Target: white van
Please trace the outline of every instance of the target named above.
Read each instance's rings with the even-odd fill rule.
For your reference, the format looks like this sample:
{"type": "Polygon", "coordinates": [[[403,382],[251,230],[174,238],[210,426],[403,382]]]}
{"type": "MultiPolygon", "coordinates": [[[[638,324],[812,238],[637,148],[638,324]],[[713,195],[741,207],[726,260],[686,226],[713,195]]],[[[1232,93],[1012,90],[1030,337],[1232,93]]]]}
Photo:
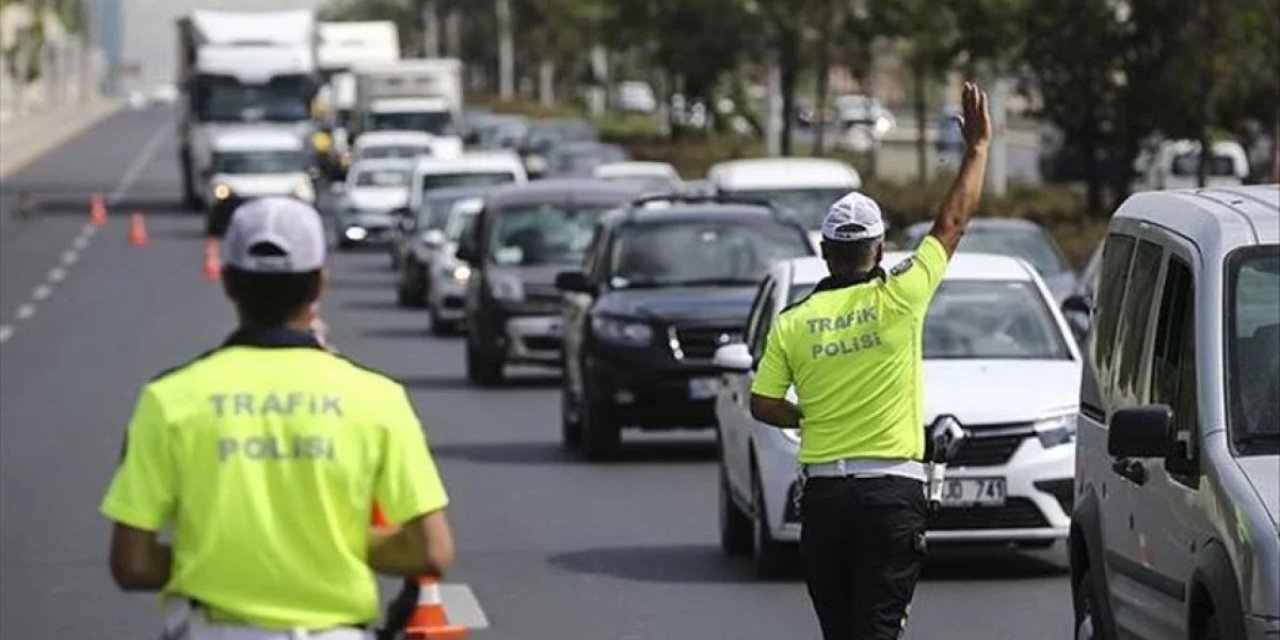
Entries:
{"type": "Polygon", "coordinates": [[[312,204],[316,202],[316,193],[312,174],[313,158],[304,140],[295,130],[253,126],[218,131],[211,139],[212,160],[207,180],[196,183],[198,197],[205,203],[208,231],[220,235],[236,203],[248,199],[271,196],[287,196],[312,204]]]}
{"type": "MultiPolygon", "coordinates": [[[[1153,152],[1143,154],[1136,162],[1139,174],[1138,187],[1142,190],[1190,189],[1198,187],[1198,172],[1201,159],[1201,144],[1192,140],[1171,140],[1160,143],[1153,152]]],[[[1248,157],[1242,145],[1234,141],[1220,141],[1212,143],[1206,187],[1227,187],[1240,186],[1249,174],[1248,157]]]]}
{"type": "Polygon", "coordinates": [[[424,157],[417,160],[411,178],[408,205],[409,211],[417,211],[422,203],[427,192],[444,187],[480,187],[527,182],[528,177],[520,157],[512,152],[504,151],[467,152],[457,157],[449,158],[424,157]]]}
{"type": "Polygon", "coordinates": [[[831,204],[850,192],[861,188],[862,181],[857,171],[846,163],[828,159],[783,157],[747,159],[722,162],[713,166],[708,174],[708,180],[717,192],[726,196],[771,201],[792,211],[808,230],[816,245],[822,220],[831,204]]]}

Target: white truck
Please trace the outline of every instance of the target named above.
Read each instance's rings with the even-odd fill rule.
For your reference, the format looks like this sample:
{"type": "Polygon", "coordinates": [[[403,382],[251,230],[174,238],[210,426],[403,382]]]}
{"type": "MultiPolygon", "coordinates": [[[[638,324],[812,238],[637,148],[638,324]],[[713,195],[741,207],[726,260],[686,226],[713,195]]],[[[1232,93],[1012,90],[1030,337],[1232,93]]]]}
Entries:
{"type": "Polygon", "coordinates": [[[183,93],[178,128],[184,199],[194,208],[206,208],[210,203],[204,188],[212,168],[213,140],[221,129],[253,123],[288,131],[309,142],[312,132],[311,101],[317,91],[316,20],[311,11],[218,11],[198,10],[177,21],[178,45],[178,84],[183,93]]]}
{"type": "Polygon", "coordinates": [[[421,131],[437,136],[457,137],[463,105],[462,64],[458,59],[433,58],[429,59],[408,59],[389,64],[359,66],[357,70],[357,89],[356,110],[351,123],[355,133],[386,130],[408,130],[421,131]]]}
{"type": "Polygon", "coordinates": [[[350,119],[356,104],[357,84],[355,69],[361,66],[377,66],[395,63],[401,56],[397,27],[393,21],[354,21],[350,22],[319,22],[318,56],[320,71],[328,79],[317,99],[318,107],[327,112],[325,127],[328,131],[331,148],[317,151],[324,161],[331,176],[341,177],[350,163],[350,119]]]}

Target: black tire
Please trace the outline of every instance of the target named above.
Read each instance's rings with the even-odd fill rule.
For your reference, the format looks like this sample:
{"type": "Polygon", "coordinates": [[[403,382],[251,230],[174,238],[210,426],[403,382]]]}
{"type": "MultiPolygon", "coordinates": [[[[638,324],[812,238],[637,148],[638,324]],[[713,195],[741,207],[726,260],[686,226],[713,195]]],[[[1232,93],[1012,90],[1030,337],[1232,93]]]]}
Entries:
{"type": "Polygon", "coordinates": [[[431,333],[436,336],[441,337],[454,335],[457,331],[457,327],[454,323],[442,319],[437,309],[433,306],[429,308],[429,314],[431,333]]]}
{"type": "Polygon", "coordinates": [[[610,408],[592,394],[589,389],[584,389],[584,397],[580,405],[581,427],[581,446],[586,457],[591,460],[605,460],[615,455],[621,441],[621,427],[610,408]]]}
{"type": "Polygon", "coordinates": [[[569,379],[567,374],[562,378],[561,401],[561,441],[566,450],[577,450],[582,445],[582,425],[580,413],[575,406],[569,386],[569,379]]]}
{"type": "Polygon", "coordinates": [[[1096,584],[1091,570],[1085,569],[1078,583],[1073,590],[1074,618],[1074,632],[1073,637],[1077,640],[1106,640],[1105,627],[1100,617],[1101,608],[1096,584]]]}
{"type": "Polygon", "coordinates": [[[414,307],[414,299],[412,293],[408,288],[406,283],[398,282],[396,288],[396,297],[397,305],[401,307],[414,307]]]}
{"type": "Polygon", "coordinates": [[[180,168],[182,175],[183,203],[189,210],[198,211],[202,208],[202,202],[195,192],[191,171],[191,161],[189,152],[183,149],[180,153],[180,168]]]}
{"type": "Polygon", "coordinates": [[[753,552],[753,525],[750,516],[742,511],[732,497],[727,478],[727,474],[722,461],[719,467],[719,528],[721,548],[726,555],[733,556],[746,556],[753,552]]]}
{"type": "Polygon", "coordinates": [[[466,355],[466,366],[468,379],[475,384],[486,387],[500,386],[504,379],[504,373],[503,364],[501,360],[488,357],[480,350],[473,347],[473,342],[469,339],[467,344],[466,355]]]}
{"type": "Polygon", "coordinates": [[[752,524],[753,562],[757,578],[770,579],[782,576],[788,568],[788,558],[787,549],[780,543],[774,540],[769,529],[767,510],[763,495],[759,472],[753,468],[752,481],[752,493],[753,503],[752,524]]]}

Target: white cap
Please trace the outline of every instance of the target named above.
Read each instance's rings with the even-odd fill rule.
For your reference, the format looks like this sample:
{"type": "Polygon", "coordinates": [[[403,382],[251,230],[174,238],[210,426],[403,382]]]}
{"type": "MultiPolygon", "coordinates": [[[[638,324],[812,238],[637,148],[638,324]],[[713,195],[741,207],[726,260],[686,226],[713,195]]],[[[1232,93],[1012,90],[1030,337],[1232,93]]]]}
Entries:
{"type": "Polygon", "coordinates": [[[880,207],[874,200],[858,192],[850,192],[831,206],[822,224],[822,237],[826,240],[840,242],[854,241],[882,237],[885,233],[885,225],[880,207]]]}
{"type": "Polygon", "coordinates": [[[222,259],[225,264],[245,271],[263,273],[304,273],[321,269],[324,263],[326,242],[324,228],[318,212],[311,206],[295,199],[283,197],[269,197],[250,200],[238,206],[234,211],[222,243],[222,259]]]}

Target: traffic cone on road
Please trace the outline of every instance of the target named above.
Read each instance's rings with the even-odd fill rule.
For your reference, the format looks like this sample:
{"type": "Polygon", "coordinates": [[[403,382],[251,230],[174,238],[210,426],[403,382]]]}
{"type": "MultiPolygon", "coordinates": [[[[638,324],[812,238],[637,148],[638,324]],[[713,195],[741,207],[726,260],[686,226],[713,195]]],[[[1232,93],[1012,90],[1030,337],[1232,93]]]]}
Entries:
{"type": "Polygon", "coordinates": [[[146,246],[149,242],[144,220],[143,215],[138,212],[133,212],[130,217],[130,223],[128,235],[128,239],[129,243],[135,246],[146,246]]]}
{"type": "Polygon", "coordinates": [[[442,601],[438,579],[421,576],[416,579],[419,587],[418,602],[405,627],[405,638],[428,640],[456,640],[465,638],[468,634],[465,626],[449,624],[442,601]]]}
{"type": "Polygon", "coordinates": [[[215,281],[219,279],[221,268],[218,240],[214,237],[208,237],[205,243],[203,267],[203,274],[205,279],[209,281],[215,281]]]}
{"type": "Polygon", "coordinates": [[[104,198],[101,193],[95,193],[91,195],[90,210],[90,223],[96,226],[104,225],[107,221],[107,211],[104,198]]]}

